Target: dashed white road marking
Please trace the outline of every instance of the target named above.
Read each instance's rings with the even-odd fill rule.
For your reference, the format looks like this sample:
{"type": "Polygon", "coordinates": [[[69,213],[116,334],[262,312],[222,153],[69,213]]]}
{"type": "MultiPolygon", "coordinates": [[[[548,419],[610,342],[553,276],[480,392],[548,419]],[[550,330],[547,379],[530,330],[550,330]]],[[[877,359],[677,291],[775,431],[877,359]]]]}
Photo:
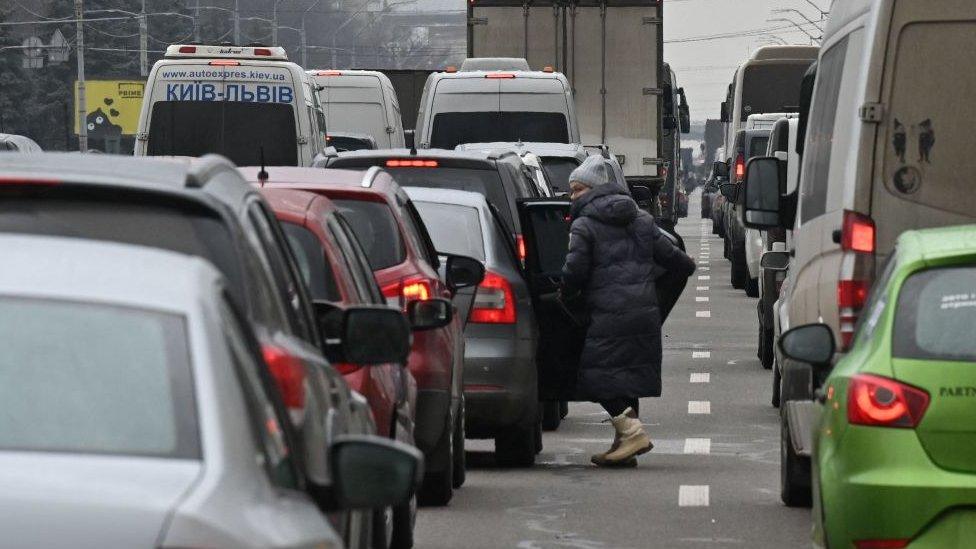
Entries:
{"type": "Polygon", "coordinates": [[[702,311],[696,311],[696,317],[699,318],[710,318],[711,316],[711,312],[706,310],[702,311]]]}
{"type": "Polygon", "coordinates": [[[707,291],[709,290],[709,286],[697,286],[696,289],[696,291],[707,291]]]}
{"type": "Polygon", "coordinates": [[[678,503],[679,507],[709,507],[709,485],[680,485],[679,490],[678,503]]]}
{"type": "Polygon", "coordinates": [[[710,414],[710,401],[688,401],[688,414],[701,415],[705,415],[710,414]]]}
{"type": "Polygon", "coordinates": [[[695,302],[709,302],[709,297],[705,296],[696,296],[695,300],[697,301],[695,302]]]}
{"type": "Polygon", "coordinates": [[[710,275],[700,275],[696,278],[699,280],[706,281],[706,280],[710,280],[710,275]]]}
{"type": "Polygon", "coordinates": [[[690,383],[710,383],[710,373],[690,373],[690,383]]]}
{"type": "Polygon", "coordinates": [[[702,359],[702,358],[706,359],[711,357],[710,351],[693,351],[692,354],[692,358],[695,359],[702,359]]]}
{"type": "Polygon", "coordinates": [[[695,454],[706,455],[710,454],[710,450],[711,442],[710,438],[686,438],[684,446],[684,454],[695,454]]]}

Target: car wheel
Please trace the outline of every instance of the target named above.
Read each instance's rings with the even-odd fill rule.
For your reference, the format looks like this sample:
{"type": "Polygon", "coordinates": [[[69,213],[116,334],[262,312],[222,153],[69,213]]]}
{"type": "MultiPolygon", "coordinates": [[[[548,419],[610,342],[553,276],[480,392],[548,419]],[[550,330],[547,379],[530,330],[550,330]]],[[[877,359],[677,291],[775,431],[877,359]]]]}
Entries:
{"type": "Polygon", "coordinates": [[[406,502],[393,508],[393,525],[390,543],[390,549],[411,549],[414,544],[414,529],[416,513],[415,513],[417,502],[415,497],[406,502]]]}
{"type": "Polygon", "coordinates": [[[791,440],[787,421],[781,418],[781,498],[784,504],[790,507],[811,507],[810,468],[810,458],[795,454],[791,440]]]}
{"type": "Polygon", "coordinates": [[[565,419],[568,415],[569,409],[569,403],[566,401],[561,401],[560,404],[560,414],[559,414],[561,419],[565,419]]]}
{"type": "Polygon", "coordinates": [[[759,334],[759,358],[764,369],[771,369],[775,360],[772,334],[770,329],[760,327],[759,334]]]}
{"type": "Polygon", "coordinates": [[[758,278],[752,278],[747,276],[745,287],[746,296],[755,298],[759,297],[759,285],[758,278]]]}
{"type": "Polygon", "coordinates": [[[745,263],[744,255],[744,249],[742,253],[740,253],[735,248],[730,245],[730,252],[731,258],[730,281],[733,288],[738,289],[742,289],[745,287],[748,276],[748,272],[745,263]]]}
{"type": "Polygon", "coordinates": [[[520,468],[531,467],[535,461],[537,441],[537,432],[539,428],[539,421],[534,421],[526,425],[513,426],[497,435],[495,439],[495,451],[496,461],[499,466],[509,468],[520,468]]]}
{"type": "Polygon", "coordinates": [[[559,401],[543,401],[540,402],[542,413],[542,429],[545,431],[554,431],[558,429],[561,423],[561,409],[559,401]]]}
{"type": "Polygon", "coordinates": [[[394,526],[394,520],[393,516],[394,512],[392,508],[373,510],[371,524],[371,538],[370,547],[373,549],[389,549],[394,526]]]}
{"type": "Polygon", "coordinates": [[[773,386],[771,403],[773,407],[780,408],[781,392],[781,374],[778,366],[774,364],[773,367],[773,386]]]}
{"type": "Polygon", "coordinates": [[[452,498],[454,481],[453,470],[454,459],[453,455],[454,443],[454,424],[449,420],[440,441],[432,453],[434,457],[430,461],[446,464],[443,471],[428,471],[425,475],[421,488],[418,493],[418,503],[425,506],[446,506],[452,498]]]}
{"type": "Polygon", "coordinates": [[[464,445],[466,436],[465,427],[465,407],[463,399],[459,408],[459,416],[455,423],[455,431],[453,437],[453,474],[452,483],[454,489],[460,488],[466,482],[466,458],[464,445]]]}

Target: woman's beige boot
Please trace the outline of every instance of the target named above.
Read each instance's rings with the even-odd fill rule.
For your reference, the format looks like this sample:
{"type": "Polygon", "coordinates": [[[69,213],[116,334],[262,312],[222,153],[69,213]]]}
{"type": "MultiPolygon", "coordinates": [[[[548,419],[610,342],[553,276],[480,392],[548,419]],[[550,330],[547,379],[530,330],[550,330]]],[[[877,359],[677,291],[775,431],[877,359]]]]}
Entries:
{"type": "Polygon", "coordinates": [[[633,410],[629,408],[620,415],[611,419],[619,440],[617,447],[604,456],[605,466],[619,466],[625,462],[649,451],[653,448],[653,444],[644,429],[640,420],[634,416],[633,410]]]}
{"type": "MultiPolygon", "coordinates": [[[[612,464],[607,462],[606,457],[608,454],[618,449],[620,444],[620,434],[615,430],[614,438],[609,450],[591,456],[591,462],[597,466],[608,467],[614,466],[617,467],[637,467],[637,462],[635,457],[620,463],[612,464]]],[[[629,408],[623,413],[635,419],[638,417],[636,412],[631,408],[629,408]]]]}

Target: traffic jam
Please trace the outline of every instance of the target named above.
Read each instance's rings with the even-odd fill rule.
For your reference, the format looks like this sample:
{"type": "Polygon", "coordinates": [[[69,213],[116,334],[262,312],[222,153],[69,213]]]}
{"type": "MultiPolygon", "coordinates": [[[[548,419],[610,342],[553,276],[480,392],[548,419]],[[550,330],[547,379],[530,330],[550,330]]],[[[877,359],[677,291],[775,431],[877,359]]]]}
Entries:
{"type": "Polygon", "coordinates": [[[976,209],[965,161],[974,144],[976,4],[954,0],[749,0],[749,11],[728,0],[474,0],[455,7],[461,32],[453,39],[434,9],[384,7],[358,25],[371,3],[169,1],[52,3],[0,1],[0,212],[0,547],[561,548],[803,547],[871,549],[972,547],[976,531],[976,209]],[[399,59],[417,59],[386,42],[387,27],[429,31],[462,49],[437,67],[415,68],[364,53],[371,38],[399,59]],[[715,51],[743,36],[749,52],[727,67],[715,51]],[[789,26],[761,20],[767,11],[803,16],[789,26]],[[718,18],[727,9],[729,25],[711,27],[683,17],[718,18]],[[64,79],[63,100],[43,88],[64,79]]]}

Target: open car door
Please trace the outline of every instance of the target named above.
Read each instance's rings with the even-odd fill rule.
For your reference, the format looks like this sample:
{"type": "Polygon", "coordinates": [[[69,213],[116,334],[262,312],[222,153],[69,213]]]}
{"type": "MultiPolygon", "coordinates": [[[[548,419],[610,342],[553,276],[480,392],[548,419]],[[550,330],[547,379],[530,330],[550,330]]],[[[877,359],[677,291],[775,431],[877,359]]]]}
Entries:
{"type": "Polygon", "coordinates": [[[562,269],[568,250],[570,224],[570,201],[562,198],[536,198],[519,202],[519,212],[526,251],[525,271],[532,298],[539,335],[536,358],[540,401],[565,401],[576,400],[576,386],[579,358],[582,351],[586,330],[557,298],[557,291],[560,285],[562,269]]]}

